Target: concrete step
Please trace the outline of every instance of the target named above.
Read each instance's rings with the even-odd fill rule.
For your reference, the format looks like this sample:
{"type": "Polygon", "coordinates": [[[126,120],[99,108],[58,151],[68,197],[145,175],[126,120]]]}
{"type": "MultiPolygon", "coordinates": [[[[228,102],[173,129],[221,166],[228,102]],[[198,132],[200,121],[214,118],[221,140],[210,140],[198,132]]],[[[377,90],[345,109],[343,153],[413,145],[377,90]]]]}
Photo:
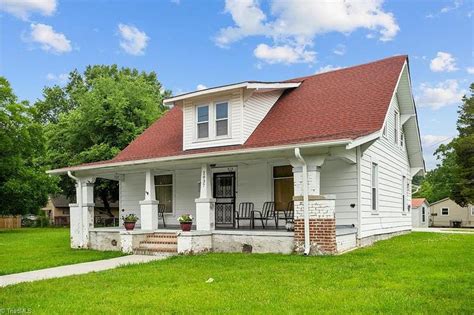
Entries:
{"type": "Polygon", "coordinates": [[[177,243],[172,243],[168,244],[158,243],[140,242],[138,249],[169,249],[177,251],[177,243]]]}
{"type": "Polygon", "coordinates": [[[177,239],[161,238],[148,238],[144,241],[141,241],[140,244],[161,244],[177,244],[177,239]]]}
{"type": "Polygon", "coordinates": [[[147,238],[167,238],[176,239],[177,237],[176,233],[172,232],[174,233],[155,233],[149,234],[148,233],[147,238]]]}
{"type": "Polygon", "coordinates": [[[177,254],[177,250],[175,249],[151,249],[141,248],[137,248],[133,250],[133,253],[137,255],[149,255],[153,256],[165,254],[177,254]]]}

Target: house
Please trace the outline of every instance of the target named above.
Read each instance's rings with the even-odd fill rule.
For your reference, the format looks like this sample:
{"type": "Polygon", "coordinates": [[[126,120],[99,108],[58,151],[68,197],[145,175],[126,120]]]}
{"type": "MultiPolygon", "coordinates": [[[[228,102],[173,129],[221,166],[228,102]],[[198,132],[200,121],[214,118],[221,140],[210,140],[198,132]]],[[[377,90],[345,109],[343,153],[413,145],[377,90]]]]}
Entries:
{"type": "MultiPolygon", "coordinates": [[[[50,224],[57,226],[69,226],[70,222],[70,209],[69,204],[72,202],[64,195],[59,195],[55,196],[49,196],[48,201],[45,207],[40,209],[45,212],[47,216],[50,220],[50,224]]],[[[94,212],[93,216],[95,225],[115,226],[119,224],[118,219],[119,215],[118,202],[109,201],[111,214],[107,212],[100,198],[96,198],[94,204],[94,212]]]]}
{"type": "Polygon", "coordinates": [[[164,101],[171,109],[111,160],[52,170],[49,174],[67,174],[77,182],[77,203],[71,205],[71,246],[142,253],[177,251],[181,253],[208,251],[242,251],[317,254],[332,254],[410,231],[412,226],[409,208],[411,201],[411,177],[425,172],[415,106],[411,89],[408,56],[397,56],[370,63],[310,76],[275,82],[248,81],[215,87],[174,96],[164,101]],[[93,186],[96,177],[119,181],[119,206],[124,214],[133,213],[139,217],[137,229],[131,232],[120,229],[94,227],[92,223],[93,201],[93,186]],[[180,232],[176,224],[179,216],[188,212],[195,217],[192,232],[180,232]],[[277,214],[278,219],[268,215],[269,220],[259,220],[260,215],[251,209],[277,214]],[[160,206],[163,212],[164,223],[157,210],[160,206]]]}
{"type": "Polygon", "coordinates": [[[462,207],[452,200],[448,198],[443,199],[435,202],[430,205],[431,209],[432,222],[432,226],[437,227],[474,227],[474,205],[471,204],[465,207],[462,207]]]}
{"type": "Polygon", "coordinates": [[[412,226],[415,228],[426,228],[430,226],[430,206],[428,202],[425,198],[413,198],[412,201],[412,226]]]}

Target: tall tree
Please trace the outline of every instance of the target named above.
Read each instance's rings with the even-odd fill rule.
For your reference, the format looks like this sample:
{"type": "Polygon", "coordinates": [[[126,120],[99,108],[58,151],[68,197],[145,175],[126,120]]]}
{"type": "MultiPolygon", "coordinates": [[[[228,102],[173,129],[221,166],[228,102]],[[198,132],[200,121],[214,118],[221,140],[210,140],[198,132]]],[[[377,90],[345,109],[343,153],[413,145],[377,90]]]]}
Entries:
{"type": "Polygon", "coordinates": [[[33,121],[33,113],[26,102],[19,102],[6,78],[0,76],[0,214],[15,214],[37,213],[40,208],[45,205],[49,194],[55,191],[55,184],[54,179],[48,176],[41,164],[41,158],[45,152],[45,143],[42,126],[33,121]]]}
{"type": "Polygon", "coordinates": [[[465,206],[470,203],[474,203],[474,82],[470,87],[471,96],[463,96],[463,102],[460,106],[458,112],[459,116],[457,122],[457,129],[460,135],[452,142],[452,146],[456,155],[456,160],[459,167],[459,180],[456,189],[453,190],[452,197],[458,204],[465,206]]]}
{"type": "MultiPolygon", "coordinates": [[[[119,68],[115,65],[110,66],[98,65],[88,67],[82,75],[77,70],[70,72],[69,81],[65,87],[44,88],[44,99],[36,102],[37,120],[47,123],[47,160],[52,168],[56,168],[103,160],[111,159],[154,121],[161,116],[166,109],[162,103],[163,97],[170,95],[170,91],[164,91],[154,72],[147,73],[128,68],[119,68]]],[[[109,201],[115,201],[118,197],[118,186],[116,182],[102,179],[98,179],[95,186],[95,193],[103,202],[106,209],[110,212],[109,201]]],[[[60,186],[67,195],[73,195],[73,185],[67,177],[62,177],[60,186]]]]}

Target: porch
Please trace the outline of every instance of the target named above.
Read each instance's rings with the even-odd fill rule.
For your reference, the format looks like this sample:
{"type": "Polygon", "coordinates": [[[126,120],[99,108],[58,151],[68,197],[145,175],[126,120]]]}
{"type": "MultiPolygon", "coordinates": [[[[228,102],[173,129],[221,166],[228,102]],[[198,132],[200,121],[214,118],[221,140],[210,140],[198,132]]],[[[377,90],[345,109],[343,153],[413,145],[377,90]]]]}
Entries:
{"type": "Polygon", "coordinates": [[[334,253],[338,251],[336,232],[343,227],[350,227],[354,245],[356,232],[357,212],[355,208],[356,198],[353,188],[357,178],[349,178],[356,168],[354,159],[348,158],[346,154],[339,154],[344,150],[326,148],[317,150],[319,154],[305,155],[304,164],[293,156],[291,151],[273,152],[269,154],[237,156],[207,160],[191,160],[152,164],[143,164],[125,168],[115,168],[82,175],[80,179],[82,189],[78,189],[78,200],[82,200],[82,207],[78,204],[71,205],[71,231],[73,248],[85,246],[103,250],[122,250],[129,253],[140,248],[140,244],[169,243],[166,239],[169,235],[178,253],[191,253],[207,251],[238,251],[290,253],[304,250],[306,238],[311,238],[311,245],[317,253],[334,253]],[[120,227],[124,215],[133,214],[140,218],[134,231],[126,231],[122,228],[99,228],[82,223],[89,222],[88,214],[93,213],[92,195],[94,179],[100,177],[119,181],[119,191],[120,227]],[[177,220],[179,215],[189,213],[194,217],[192,232],[181,232],[177,220]],[[308,227],[305,226],[305,207],[308,212],[308,227]],[[336,194],[341,195],[341,199],[336,199],[336,194]]]}

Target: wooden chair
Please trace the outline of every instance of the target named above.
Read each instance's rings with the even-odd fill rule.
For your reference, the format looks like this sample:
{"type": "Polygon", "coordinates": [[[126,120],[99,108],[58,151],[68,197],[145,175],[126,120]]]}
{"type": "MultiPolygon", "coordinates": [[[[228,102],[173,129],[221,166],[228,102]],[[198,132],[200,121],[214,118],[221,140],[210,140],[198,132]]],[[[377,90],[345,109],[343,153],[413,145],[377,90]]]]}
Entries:
{"type": "Polygon", "coordinates": [[[254,204],[251,202],[241,202],[239,205],[238,210],[234,212],[234,229],[237,222],[237,228],[240,228],[240,220],[250,220],[251,228],[253,228],[253,220],[254,204]]]}
{"type": "Polygon", "coordinates": [[[276,228],[278,228],[278,216],[275,212],[275,203],[273,202],[264,202],[263,206],[261,211],[254,211],[254,218],[260,219],[263,228],[265,228],[269,219],[274,219],[276,228]],[[255,214],[258,214],[258,217],[255,216],[255,214]],[[264,222],[265,219],[265,224],[264,222]]]}
{"type": "Polygon", "coordinates": [[[166,229],[165,217],[164,215],[166,211],[166,205],[164,204],[158,204],[158,215],[159,219],[161,216],[163,223],[163,225],[166,229]]]}

